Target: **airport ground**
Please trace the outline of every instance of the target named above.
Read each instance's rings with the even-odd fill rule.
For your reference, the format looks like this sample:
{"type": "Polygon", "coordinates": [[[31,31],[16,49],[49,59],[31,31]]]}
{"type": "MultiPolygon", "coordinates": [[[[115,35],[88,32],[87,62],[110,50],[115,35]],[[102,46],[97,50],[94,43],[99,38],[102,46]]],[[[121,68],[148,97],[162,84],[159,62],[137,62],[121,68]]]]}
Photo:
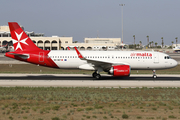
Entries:
{"type": "MultiPolygon", "coordinates": [[[[102,79],[97,81],[93,78],[92,77],[92,72],[94,71],[77,70],[73,69],[57,69],[40,66],[35,65],[22,62],[8,58],[4,57],[4,55],[0,55],[0,76],[1,86],[53,86],[66,87],[64,86],[75,87],[108,87],[179,87],[180,85],[178,83],[180,79],[180,64],[176,67],[171,69],[161,70],[157,70],[156,73],[158,77],[155,79],[152,78],[152,71],[150,70],[132,70],[131,72],[131,76],[129,77],[110,77],[112,76],[105,74],[107,73],[102,73],[102,79]]],[[[170,55],[171,57],[179,62],[180,60],[180,54],[176,54],[172,53],[170,55]]]]}
{"type": "Polygon", "coordinates": [[[34,119],[35,120],[89,120],[87,119],[94,120],[120,120],[125,119],[132,120],[136,120],[140,119],[145,120],[153,119],[158,120],[163,120],[180,119],[179,115],[180,113],[180,93],[179,95],[180,88],[171,88],[173,87],[165,88],[159,87],[153,88],[149,88],[145,87],[141,88],[135,87],[137,88],[100,88],[90,87],[92,88],[84,87],[28,87],[0,87],[0,120],[23,120],[25,119],[30,120],[34,119]]]}
{"type": "MultiPolygon", "coordinates": [[[[18,120],[31,119],[40,120],[84,120],[88,119],[95,120],[119,120],[123,119],[136,120],[140,119],[145,120],[154,119],[159,120],[180,119],[179,115],[180,113],[180,74],[180,64],[175,68],[164,70],[157,70],[158,79],[152,79],[152,71],[131,71],[134,73],[128,78],[113,78],[103,73],[103,80],[94,80],[91,76],[92,71],[65,70],[55,69],[29,64],[6,58],[0,55],[0,116],[0,120],[18,120]]],[[[170,56],[179,62],[180,58],[179,54],[171,54],[170,56]]]]}

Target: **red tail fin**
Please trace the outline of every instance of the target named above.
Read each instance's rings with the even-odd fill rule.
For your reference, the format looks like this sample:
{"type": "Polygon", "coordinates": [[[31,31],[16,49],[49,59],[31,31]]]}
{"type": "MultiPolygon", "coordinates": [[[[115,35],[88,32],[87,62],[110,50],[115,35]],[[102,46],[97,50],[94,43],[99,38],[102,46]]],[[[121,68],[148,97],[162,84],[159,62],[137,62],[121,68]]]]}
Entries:
{"type": "Polygon", "coordinates": [[[67,47],[69,51],[70,50],[71,50],[69,46],[67,47]]]}
{"type": "Polygon", "coordinates": [[[9,22],[8,25],[9,23],[10,33],[11,31],[11,36],[13,40],[13,44],[15,52],[16,51],[32,51],[39,50],[41,49],[37,47],[33,42],[22,29],[18,24],[19,23],[13,22],[9,22]]]}

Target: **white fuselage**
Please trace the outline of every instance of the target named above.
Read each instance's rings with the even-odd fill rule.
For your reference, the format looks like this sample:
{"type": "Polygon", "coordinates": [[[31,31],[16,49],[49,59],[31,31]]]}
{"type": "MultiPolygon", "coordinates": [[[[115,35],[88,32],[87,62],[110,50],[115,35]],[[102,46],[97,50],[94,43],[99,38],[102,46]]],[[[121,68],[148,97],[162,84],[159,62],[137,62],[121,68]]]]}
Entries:
{"type": "MultiPolygon", "coordinates": [[[[113,65],[123,64],[130,65],[131,69],[132,69],[141,70],[139,69],[146,70],[151,70],[164,69],[171,68],[177,66],[177,62],[173,59],[172,59],[166,54],[158,52],[142,51],[80,51],[82,55],[86,58],[90,60],[101,61],[110,62],[115,64],[113,65]]],[[[71,50],[69,51],[52,51],[54,50],[50,51],[48,55],[56,64],[59,68],[68,68],[87,69],[85,68],[80,68],[80,66],[85,65],[89,64],[88,63],[86,60],[82,60],[79,58],[78,57],[76,51],[71,50]]]]}

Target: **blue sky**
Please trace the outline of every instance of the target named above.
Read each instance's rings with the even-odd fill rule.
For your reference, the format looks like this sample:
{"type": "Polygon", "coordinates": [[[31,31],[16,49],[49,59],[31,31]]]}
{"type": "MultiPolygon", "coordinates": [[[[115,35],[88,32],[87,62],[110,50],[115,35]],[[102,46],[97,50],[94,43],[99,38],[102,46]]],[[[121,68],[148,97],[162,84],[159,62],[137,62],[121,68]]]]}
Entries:
{"type": "Polygon", "coordinates": [[[23,0],[17,0],[13,1],[7,0],[2,0],[0,6],[0,26],[5,25],[9,22],[17,22],[24,27],[26,31],[33,31],[37,33],[45,33],[46,36],[50,36],[55,35],[62,37],[63,36],[73,37],[73,40],[76,41],[83,42],[85,37],[97,37],[97,33],[99,37],[109,37],[111,38],[122,37],[121,10],[123,9],[118,5],[122,3],[126,5],[123,7],[124,35],[124,43],[129,44],[133,44],[133,35],[137,36],[136,37],[136,45],[140,40],[144,45],[147,44],[147,40],[146,36],[148,35],[150,41],[157,42],[160,46],[161,42],[161,37],[163,37],[165,44],[170,45],[173,40],[175,43],[175,37],[178,37],[178,41],[180,41],[180,0],[50,0],[31,0],[27,1],[23,0]]]}

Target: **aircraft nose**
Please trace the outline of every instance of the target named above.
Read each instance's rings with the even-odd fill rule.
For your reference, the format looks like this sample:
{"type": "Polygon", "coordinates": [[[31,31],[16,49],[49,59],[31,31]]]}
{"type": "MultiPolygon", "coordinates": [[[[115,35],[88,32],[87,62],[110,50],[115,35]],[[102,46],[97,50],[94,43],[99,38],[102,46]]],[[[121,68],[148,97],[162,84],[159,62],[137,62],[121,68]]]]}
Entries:
{"type": "Polygon", "coordinates": [[[173,67],[176,67],[178,64],[179,63],[175,60],[174,59],[172,63],[173,67]]]}

